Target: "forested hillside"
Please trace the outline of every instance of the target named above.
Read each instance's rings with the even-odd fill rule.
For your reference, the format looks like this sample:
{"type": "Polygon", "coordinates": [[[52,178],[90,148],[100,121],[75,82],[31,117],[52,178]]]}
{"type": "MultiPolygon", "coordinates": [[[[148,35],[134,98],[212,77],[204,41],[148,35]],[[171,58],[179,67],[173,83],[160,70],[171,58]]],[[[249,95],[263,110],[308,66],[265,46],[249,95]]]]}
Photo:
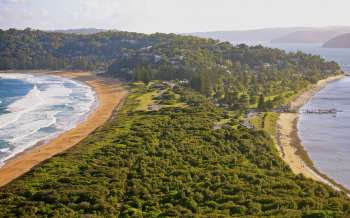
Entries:
{"type": "Polygon", "coordinates": [[[259,46],[249,47],[243,44],[235,46],[228,43],[191,37],[169,35],[168,39],[148,47],[122,54],[109,68],[108,74],[130,80],[147,82],[154,79],[169,80],[179,79],[188,82],[189,87],[199,91],[208,97],[213,98],[219,103],[235,109],[240,109],[256,105],[261,95],[269,101],[264,106],[270,109],[284,104],[287,99],[298,91],[319,80],[338,73],[341,68],[334,62],[327,62],[318,56],[308,55],[300,52],[288,54],[280,50],[259,46]]]}
{"type": "Polygon", "coordinates": [[[12,29],[7,31],[0,31],[0,69],[62,69],[91,70],[102,72],[128,80],[140,80],[146,82],[156,79],[169,80],[180,79],[190,87],[215,100],[222,105],[226,105],[236,109],[246,108],[250,106],[255,107],[259,98],[263,95],[267,102],[264,107],[270,108],[280,106],[291,96],[296,92],[321,79],[335,74],[340,68],[335,62],[327,62],[318,56],[307,55],[300,52],[287,54],[281,50],[266,48],[261,46],[249,47],[243,44],[235,46],[228,43],[188,36],[181,36],[173,34],[153,34],[149,35],[124,32],[105,32],[89,35],[67,34],[27,30],[21,31],[12,29]]]}
{"type": "Polygon", "coordinates": [[[151,37],[141,34],[122,32],[105,32],[89,35],[68,34],[62,33],[37,31],[28,29],[23,31],[19,30],[12,29],[5,31],[0,31],[0,69],[74,69],[91,70],[106,69],[113,60],[125,49],[138,49],[150,44],[154,43],[158,40],[157,37],[151,37]]]}

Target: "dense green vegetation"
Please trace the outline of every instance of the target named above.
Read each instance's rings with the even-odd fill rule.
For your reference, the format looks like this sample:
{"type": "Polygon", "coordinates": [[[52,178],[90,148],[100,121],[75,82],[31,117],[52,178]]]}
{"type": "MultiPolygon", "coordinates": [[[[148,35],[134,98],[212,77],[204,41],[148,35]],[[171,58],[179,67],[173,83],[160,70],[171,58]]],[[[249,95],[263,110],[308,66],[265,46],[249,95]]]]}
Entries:
{"type": "MultiPolygon", "coordinates": [[[[224,116],[224,111],[211,103],[203,96],[185,88],[175,87],[166,91],[174,93],[171,103],[159,110],[139,110],[140,99],[158,90],[152,86],[147,87],[139,83],[132,88],[133,92],[128,98],[118,115],[92,135],[75,147],[37,167],[29,173],[1,189],[0,194],[0,217],[78,217],[82,215],[89,217],[217,217],[258,217],[265,216],[288,217],[343,217],[350,214],[350,202],[344,194],[333,190],[327,186],[299,176],[295,176],[279,157],[272,141],[265,132],[252,130],[244,127],[227,124],[218,129],[213,129],[214,124],[224,116]],[[187,107],[175,107],[179,103],[185,104],[187,107]],[[182,98],[174,98],[175,94],[182,98]]],[[[170,98],[155,95],[156,100],[170,98]]]]}
{"type": "Polygon", "coordinates": [[[259,105],[261,110],[276,108],[297,91],[321,79],[334,74],[341,68],[334,62],[327,62],[318,56],[307,55],[300,52],[288,54],[280,50],[267,48],[261,46],[249,47],[245,45],[234,46],[228,43],[188,36],[181,36],[173,34],[154,34],[150,35],[124,32],[105,32],[89,35],[82,35],[35,31],[28,29],[22,31],[11,29],[6,31],[0,31],[0,69],[65,69],[92,70],[102,72],[108,71],[108,74],[129,80],[141,80],[146,82],[156,79],[167,80],[180,79],[188,83],[188,86],[215,100],[219,104],[230,107],[235,110],[250,107],[256,107],[261,95],[266,102],[259,105]]]}
{"type": "Polygon", "coordinates": [[[344,193],[335,191],[327,186],[292,173],[288,166],[280,159],[269,134],[273,135],[278,114],[274,112],[265,112],[251,120],[257,129],[245,127],[244,118],[248,112],[265,111],[284,105],[291,97],[320,79],[339,73],[339,66],[333,62],[326,62],[322,58],[301,53],[286,53],[280,50],[261,47],[236,46],[218,41],[171,34],[154,34],[150,35],[122,32],[106,32],[88,35],[49,33],[27,29],[22,31],[12,30],[0,31],[0,69],[69,69],[103,71],[110,75],[136,82],[130,84],[130,94],[120,112],[101,128],[75,147],[47,161],[0,190],[0,217],[200,217],[345,217],[350,214],[350,201],[344,193]]]}
{"type": "Polygon", "coordinates": [[[284,104],[287,99],[298,91],[319,80],[339,72],[339,66],[333,62],[327,62],[318,56],[307,55],[300,52],[288,54],[280,50],[267,48],[261,46],[249,47],[245,45],[234,46],[228,43],[190,37],[168,35],[168,40],[163,40],[151,46],[124,54],[115,61],[109,68],[108,74],[132,80],[140,80],[146,82],[156,79],[169,80],[179,79],[188,82],[188,86],[213,99],[218,103],[236,110],[259,106],[261,110],[276,108],[284,104]],[[258,105],[258,101],[262,96],[263,102],[258,105]]]}
{"type": "Polygon", "coordinates": [[[147,36],[142,34],[123,32],[105,32],[89,35],[66,34],[62,33],[37,31],[29,29],[21,30],[10,29],[6,31],[0,30],[0,69],[63,69],[98,70],[105,70],[124,50],[133,49],[139,49],[150,44],[154,43],[159,40],[157,36],[147,36]]]}

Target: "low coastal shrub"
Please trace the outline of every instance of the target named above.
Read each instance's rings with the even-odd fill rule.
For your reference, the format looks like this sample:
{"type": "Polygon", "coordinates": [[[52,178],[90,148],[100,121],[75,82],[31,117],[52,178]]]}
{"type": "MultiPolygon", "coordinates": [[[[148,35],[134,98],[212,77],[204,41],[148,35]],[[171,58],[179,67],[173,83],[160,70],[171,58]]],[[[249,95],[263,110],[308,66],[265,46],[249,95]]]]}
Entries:
{"type": "Polygon", "coordinates": [[[175,93],[187,107],[173,107],[163,108],[157,111],[135,110],[139,107],[137,100],[150,93],[144,88],[138,85],[132,92],[117,115],[78,145],[62,154],[58,155],[38,166],[22,177],[17,179],[0,190],[0,217],[157,217],[332,217],[345,217],[350,214],[350,201],[344,193],[337,192],[327,186],[300,176],[295,176],[281,159],[275,151],[272,139],[264,132],[243,127],[235,128],[224,124],[222,128],[214,129],[214,124],[225,117],[224,111],[211,103],[208,99],[197,93],[186,89],[177,89],[175,93]]]}

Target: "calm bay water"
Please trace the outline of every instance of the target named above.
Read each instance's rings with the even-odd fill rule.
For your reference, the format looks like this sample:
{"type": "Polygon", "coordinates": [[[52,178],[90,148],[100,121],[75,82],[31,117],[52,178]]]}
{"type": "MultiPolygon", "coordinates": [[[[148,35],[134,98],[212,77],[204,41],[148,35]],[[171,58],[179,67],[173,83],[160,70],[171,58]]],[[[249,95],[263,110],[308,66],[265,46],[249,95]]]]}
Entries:
{"type": "Polygon", "coordinates": [[[305,105],[301,108],[301,112],[308,109],[328,109],[335,108],[342,111],[337,113],[336,116],[331,114],[311,114],[301,113],[298,125],[298,132],[304,146],[315,165],[319,170],[327,175],[334,180],[350,189],[350,77],[346,77],[346,78],[333,82],[319,92],[305,105]]]}
{"type": "MultiPolygon", "coordinates": [[[[345,78],[331,83],[325,88],[319,92],[305,105],[301,109],[301,111],[309,109],[329,109],[334,108],[342,111],[335,116],[330,114],[326,114],[322,115],[301,113],[298,123],[298,133],[301,140],[310,157],[318,169],[339,183],[350,189],[350,76],[345,78]]],[[[264,44],[265,46],[283,49],[289,52],[301,51],[309,54],[319,55],[327,60],[337,61],[343,69],[348,75],[350,72],[350,49],[340,49],[324,48],[319,44],[264,44]]]]}
{"type": "MultiPolygon", "coordinates": [[[[339,183],[350,189],[350,77],[346,77],[342,79],[331,83],[326,87],[315,95],[309,102],[300,109],[301,113],[298,123],[298,134],[305,148],[317,169],[339,183]],[[333,109],[342,110],[335,116],[331,114],[309,114],[301,112],[308,109],[333,109]]],[[[320,56],[329,61],[336,61],[341,67],[346,74],[350,75],[350,49],[345,49],[323,48],[321,44],[305,44],[295,43],[287,44],[285,43],[281,44],[261,42],[242,42],[251,45],[262,45],[267,47],[278,48],[290,52],[302,51],[302,52],[320,56]]]]}

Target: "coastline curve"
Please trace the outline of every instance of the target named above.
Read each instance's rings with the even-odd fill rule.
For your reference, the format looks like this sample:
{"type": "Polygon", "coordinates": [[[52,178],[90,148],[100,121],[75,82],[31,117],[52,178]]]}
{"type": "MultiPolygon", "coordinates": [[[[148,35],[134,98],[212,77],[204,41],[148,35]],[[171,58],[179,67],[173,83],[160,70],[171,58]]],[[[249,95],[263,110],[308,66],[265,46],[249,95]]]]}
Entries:
{"type": "MultiPolygon", "coordinates": [[[[325,184],[329,186],[338,191],[343,191],[349,195],[350,195],[350,190],[349,190],[318,170],[314,165],[311,159],[306,151],[303,146],[298,134],[298,130],[297,125],[299,117],[299,112],[295,113],[281,113],[277,121],[276,135],[277,143],[277,149],[279,152],[280,156],[289,166],[295,175],[301,174],[306,177],[325,184]]],[[[342,79],[345,75],[339,75],[337,76],[328,77],[327,79],[321,80],[316,84],[311,86],[309,89],[298,96],[290,103],[290,109],[293,111],[297,111],[312,98],[315,94],[326,86],[330,83],[334,81],[342,79]]]]}
{"type": "MultiPolygon", "coordinates": [[[[110,118],[117,107],[127,95],[127,91],[121,87],[121,83],[117,79],[101,77],[89,72],[63,72],[39,71],[38,74],[45,75],[53,75],[67,78],[87,84],[95,91],[99,104],[88,116],[84,121],[80,123],[74,128],[62,133],[55,138],[46,143],[39,145],[20,153],[5,163],[0,169],[0,188],[29,171],[35,166],[57,154],[61,153],[75,145],[85,138],[103,124],[110,118]]],[[[25,71],[23,72],[33,74],[33,71],[25,71]]]]}

